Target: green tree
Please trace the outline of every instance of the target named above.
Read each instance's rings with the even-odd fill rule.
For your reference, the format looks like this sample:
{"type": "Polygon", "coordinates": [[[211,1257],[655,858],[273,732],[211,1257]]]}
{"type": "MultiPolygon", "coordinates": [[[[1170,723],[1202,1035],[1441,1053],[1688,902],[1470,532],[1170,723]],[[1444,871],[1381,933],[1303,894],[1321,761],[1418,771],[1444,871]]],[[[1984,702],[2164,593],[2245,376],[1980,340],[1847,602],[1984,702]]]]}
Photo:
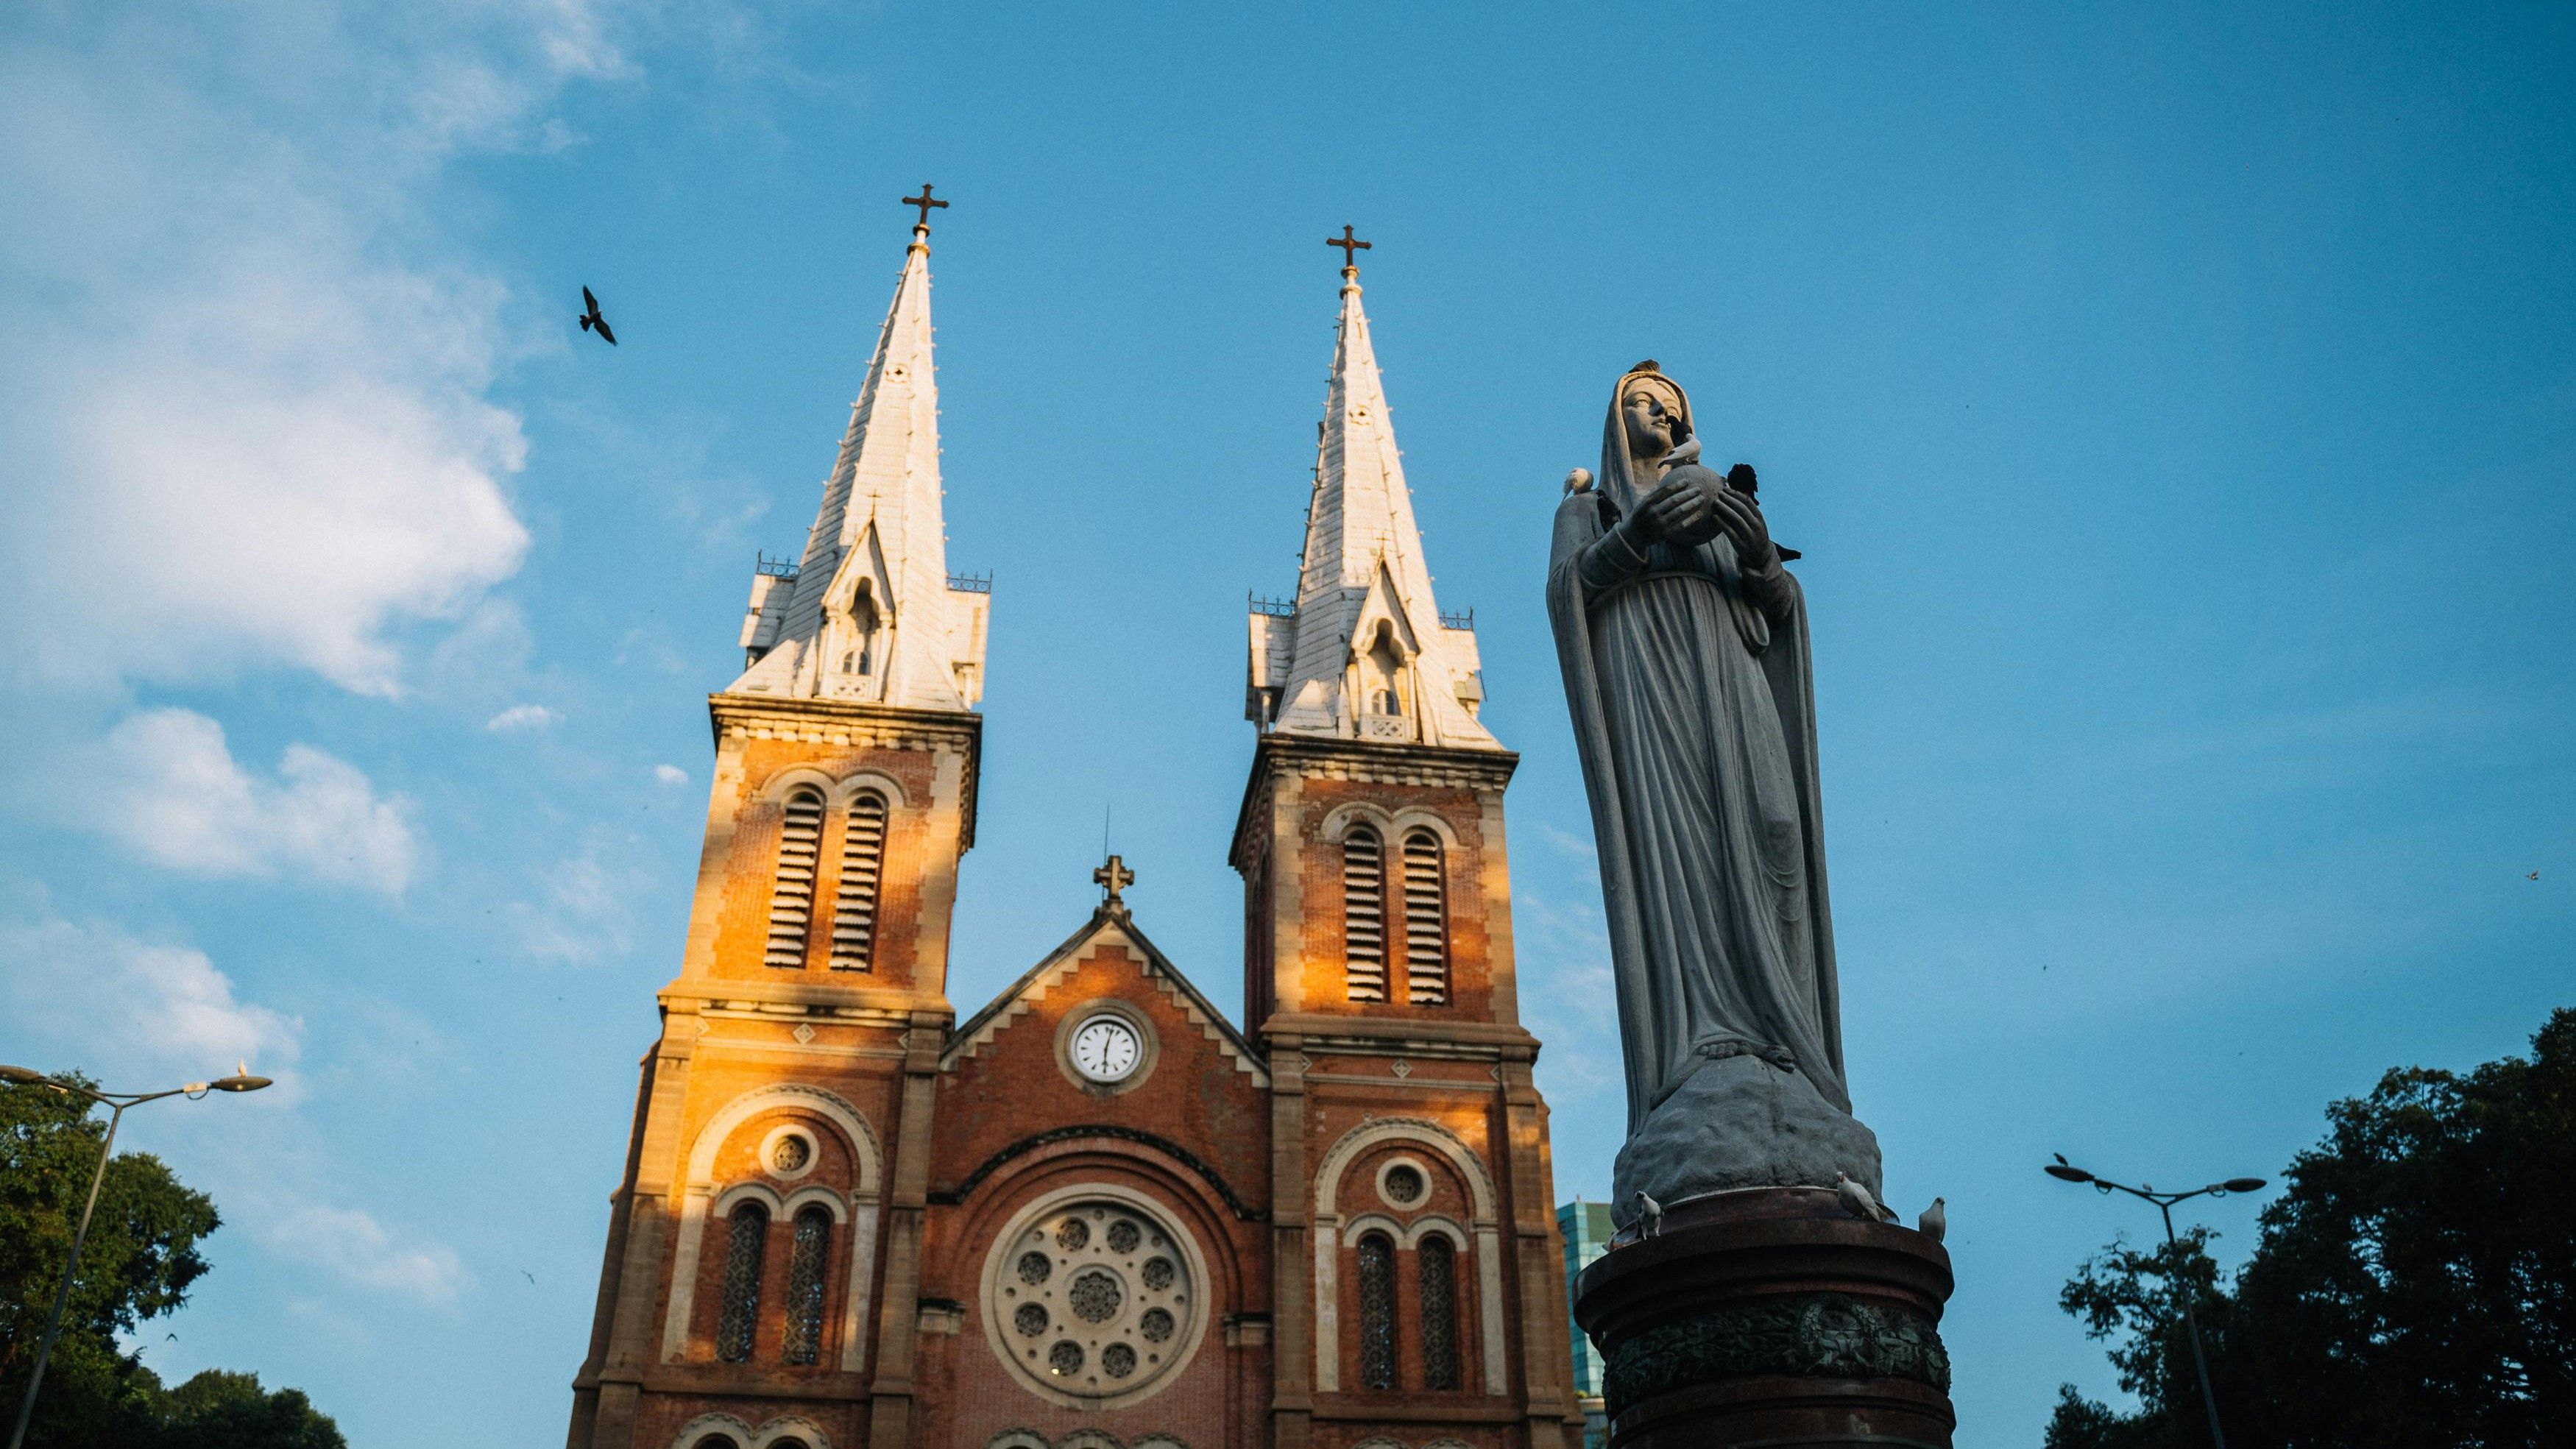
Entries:
{"type": "MultiPolygon", "coordinates": [[[[186,1187],[152,1154],[121,1153],[109,1163],[29,1434],[30,1449],[345,1449],[341,1435],[298,1391],[263,1392],[254,1376],[207,1371],[173,1391],[120,1344],[146,1322],[175,1311],[207,1267],[197,1245],[221,1223],[210,1197],[186,1187]]],[[[0,1426],[15,1421],[105,1137],[105,1123],[90,1114],[87,1099],[39,1087],[0,1087],[0,1426]]]]}
{"type": "Polygon", "coordinates": [[[2117,1242],[2084,1265],[2060,1297],[2093,1337],[2118,1338],[2110,1358],[2141,1410],[2123,1416],[2065,1389],[2045,1439],[2048,1449],[2195,1449],[2208,1443],[2181,1318],[2182,1293],[2194,1293],[2231,1449],[2530,1449],[2576,1443],[2576,1010],[2560,1009],[2535,1036],[2530,1058],[2505,1057],[2466,1074],[2419,1068],[2391,1070],[2368,1096],[2330,1105],[2326,1138],[2289,1165],[2283,1195],[2263,1211],[2258,1244],[2232,1285],[2222,1285],[2203,1229],[2172,1250],[2139,1252],[2117,1242]]]}

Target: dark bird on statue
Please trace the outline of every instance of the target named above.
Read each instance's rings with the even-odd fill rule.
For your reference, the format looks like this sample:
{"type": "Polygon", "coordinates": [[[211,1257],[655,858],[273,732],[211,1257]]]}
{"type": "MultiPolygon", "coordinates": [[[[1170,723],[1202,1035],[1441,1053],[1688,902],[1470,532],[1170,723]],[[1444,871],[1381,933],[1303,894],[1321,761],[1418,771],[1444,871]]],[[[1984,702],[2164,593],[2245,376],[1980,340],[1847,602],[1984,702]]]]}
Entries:
{"type": "Polygon", "coordinates": [[[578,318],[580,327],[586,331],[595,331],[600,338],[611,345],[616,345],[616,339],[607,322],[602,315],[596,298],[588,287],[584,286],[581,291],[586,312],[578,318]]]}

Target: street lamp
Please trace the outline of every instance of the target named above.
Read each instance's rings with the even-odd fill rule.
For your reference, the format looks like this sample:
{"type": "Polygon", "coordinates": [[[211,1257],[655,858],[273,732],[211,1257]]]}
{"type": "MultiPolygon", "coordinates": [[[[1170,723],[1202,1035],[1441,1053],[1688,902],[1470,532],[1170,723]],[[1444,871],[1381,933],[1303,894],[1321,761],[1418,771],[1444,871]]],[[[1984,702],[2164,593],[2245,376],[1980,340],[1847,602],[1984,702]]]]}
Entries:
{"type": "Polygon", "coordinates": [[[48,1089],[112,1107],[111,1121],[71,1250],[7,1449],[21,1449],[52,1348],[56,1341],[85,1240],[123,1112],[133,1106],[179,1094],[199,1100],[212,1090],[239,1094],[271,1086],[271,1079],[249,1074],[245,1064],[232,1076],[151,1093],[107,1093],[18,1066],[0,1065],[0,1084],[48,1089]]]}
{"type": "MultiPolygon", "coordinates": [[[[2106,1179],[2069,1164],[2063,1156],[2054,1154],[2055,1161],[2042,1167],[2049,1176],[2069,1183],[2090,1184],[2103,1194],[2117,1190],[2156,1204],[2162,1214],[2169,1250],[2178,1249],[2171,1212],[2172,1205],[2201,1195],[2220,1196],[2257,1191],[2266,1185],[2263,1178],[2238,1177],[2183,1192],[2158,1192],[2145,1183],[2135,1188],[2106,1179]]],[[[2214,1449],[2226,1449],[2192,1302],[2192,1294],[2186,1284],[2182,1297],[2196,1370],[2210,1424],[2214,1449]]]]}

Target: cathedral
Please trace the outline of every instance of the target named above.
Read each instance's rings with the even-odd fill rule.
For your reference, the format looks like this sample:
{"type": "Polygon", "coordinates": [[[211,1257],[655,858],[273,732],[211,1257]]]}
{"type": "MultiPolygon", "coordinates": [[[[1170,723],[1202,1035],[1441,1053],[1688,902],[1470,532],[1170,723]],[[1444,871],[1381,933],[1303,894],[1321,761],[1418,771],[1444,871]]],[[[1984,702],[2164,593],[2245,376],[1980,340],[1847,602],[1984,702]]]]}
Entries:
{"type": "Polygon", "coordinates": [[[1244,1021],[1231,1021],[1156,947],[1121,895],[1132,878],[1114,856],[1097,873],[1099,907],[998,997],[961,1017],[946,992],[961,856],[975,844],[989,583],[948,572],[942,506],[925,189],[903,269],[800,561],[760,564],[743,627],[744,672],[709,700],[716,754],[704,845],[678,976],[658,993],[662,1031],[642,1061],[630,1143],[612,1205],[591,1346],[575,1380],[570,1449],[1501,1449],[1580,1442],[1546,1119],[1516,992],[1503,795],[1518,760],[1479,721],[1482,679],[1471,621],[1438,610],[1349,258],[1296,596],[1250,605],[1245,708],[1257,735],[1229,859],[1244,881],[1244,1021]]]}

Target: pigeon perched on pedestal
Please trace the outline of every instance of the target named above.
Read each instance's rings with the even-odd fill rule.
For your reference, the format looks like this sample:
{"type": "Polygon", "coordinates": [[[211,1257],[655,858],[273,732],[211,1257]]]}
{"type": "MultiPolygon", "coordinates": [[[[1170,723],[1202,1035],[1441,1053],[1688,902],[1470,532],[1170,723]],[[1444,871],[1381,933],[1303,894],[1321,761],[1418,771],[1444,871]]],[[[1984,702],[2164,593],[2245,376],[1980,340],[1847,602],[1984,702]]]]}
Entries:
{"type": "Polygon", "coordinates": [[[1640,1209],[1639,1224],[1639,1239],[1659,1236],[1663,1207],[1659,1202],[1640,1189],[1636,1194],[1640,1209]]]}
{"type": "Polygon", "coordinates": [[[1895,1213],[1878,1202],[1863,1185],[1838,1172],[1836,1193],[1838,1202],[1850,1215],[1874,1222],[1893,1222],[1898,1218],[1895,1213]]]}
{"type": "Polygon", "coordinates": [[[1918,1219],[1918,1231],[1936,1243],[1943,1241],[1946,1231],[1945,1199],[1936,1196],[1931,1205],[1922,1212],[1918,1219]]]}

